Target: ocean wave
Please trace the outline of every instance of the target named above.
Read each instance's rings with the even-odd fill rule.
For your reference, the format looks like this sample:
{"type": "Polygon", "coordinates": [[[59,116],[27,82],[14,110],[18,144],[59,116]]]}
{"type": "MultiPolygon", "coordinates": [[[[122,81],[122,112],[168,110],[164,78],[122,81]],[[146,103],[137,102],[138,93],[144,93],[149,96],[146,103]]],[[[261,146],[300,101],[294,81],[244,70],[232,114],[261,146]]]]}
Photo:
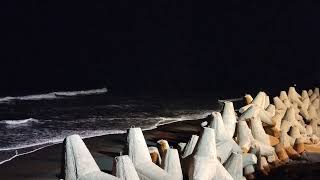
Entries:
{"type": "Polygon", "coordinates": [[[55,92],[53,93],[57,96],[75,96],[86,95],[101,94],[107,93],[107,88],[102,88],[100,89],[85,90],[79,91],[73,91],[59,92],[55,92]]]}
{"type": "Polygon", "coordinates": [[[220,100],[219,98],[218,102],[222,103],[228,101],[232,102],[241,101],[243,100],[243,97],[239,97],[241,98],[234,98],[228,99],[224,99],[220,100]]]}
{"type": "MultiPolygon", "coordinates": [[[[33,141],[34,142],[26,142],[10,147],[0,148],[0,151],[5,151],[22,149],[31,147],[44,145],[61,143],[66,136],[74,134],[78,134],[83,138],[88,138],[106,135],[111,134],[121,134],[126,133],[126,130],[120,129],[115,129],[113,130],[97,130],[91,131],[93,130],[86,131],[88,130],[83,130],[65,131],[64,133],[57,135],[52,135],[55,137],[48,137],[33,141]]],[[[144,118],[143,119],[158,120],[155,124],[148,127],[142,128],[144,130],[148,130],[157,128],[159,126],[176,122],[190,120],[194,120],[206,118],[212,111],[208,111],[197,114],[182,115],[177,117],[154,117],[144,118]]],[[[8,125],[20,125],[28,123],[35,122],[37,123],[41,121],[38,120],[33,118],[27,118],[29,119],[17,120],[4,120],[0,121],[0,123],[4,123],[8,125]]],[[[113,117],[115,118],[107,118],[110,120],[115,120],[122,119],[124,118],[119,118],[113,117]]],[[[129,118],[132,120],[138,119],[142,119],[142,118],[129,118]]]]}
{"type": "Polygon", "coordinates": [[[195,114],[183,115],[176,117],[158,117],[159,121],[154,125],[146,128],[141,129],[144,130],[150,130],[155,129],[160,126],[168,124],[171,124],[177,122],[184,121],[188,121],[204,119],[205,118],[209,116],[213,111],[206,111],[201,113],[195,114]]]}
{"type": "Polygon", "coordinates": [[[93,131],[72,131],[67,133],[63,135],[56,136],[51,138],[46,138],[40,139],[30,143],[29,142],[23,143],[10,147],[0,148],[0,152],[3,151],[10,151],[22,149],[31,148],[37,146],[45,146],[57,144],[63,142],[63,141],[67,136],[75,134],[79,134],[82,139],[83,139],[102,136],[112,134],[122,134],[126,133],[126,130],[97,130],[93,131]]]}
{"type": "Polygon", "coordinates": [[[44,94],[32,95],[22,96],[13,98],[13,100],[42,100],[49,99],[53,99],[57,98],[54,93],[47,93],[49,94],[44,94]]]}
{"type": "MultiPolygon", "coordinates": [[[[83,139],[88,138],[101,136],[111,134],[123,134],[127,132],[126,129],[115,129],[111,130],[70,130],[52,134],[46,136],[39,139],[34,139],[31,141],[26,141],[10,146],[0,148],[0,152],[9,152],[7,153],[17,152],[12,156],[5,159],[1,159],[0,164],[6,163],[19,156],[35,152],[36,151],[49,146],[60,143],[68,136],[74,134],[79,134],[83,139]]],[[[154,117],[142,118],[145,119],[156,120],[154,124],[147,127],[141,127],[143,131],[148,130],[155,129],[159,126],[172,123],[181,121],[202,119],[208,116],[212,112],[210,109],[205,111],[197,112],[193,112],[186,111],[187,114],[174,117],[154,117]]],[[[32,122],[40,122],[39,120],[31,118],[27,119],[21,120],[4,120],[0,121],[0,123],[4,123],[12,126],[22,124],[20,125],[26,124],[32,122]]],[[[115,118],[107,118],[110,120],[116,120],[122,118],[113,117],[115,118]]],[[[135,118],[129,118],[132,120],[139,119],[143,119],[140,117],[135,118]]]]}
{"type": "Polygon", "coordinates": [[[47,100],[61,98],[66,97],[90,95],[99,94],[103,94],[107,92],[107,88],[102,88],[100,89],[96,89],[77,91],[69,91],[53,92],[45,94],[39,94],[22,96],[12,97],[11,96],[5,97],[0,98],[0,103],[9,103],[16,100],[47,100]]]}
{"type": "Polygon", "coordinates": [[[159,125],[163,125],[168,124],[181,121],[194,120],[204,119],[205,118],[213,112],[211,110],[210,112],[206,112],[199,114],[182,115],[181,116],[172,118],[173,117],[160,117],[161,120],[157,123],[158,127],[159,125]]]}
{"type": "Polygon", "coordinates": [[[4,123],[8,125],[17,125],[24,124],[32,122],[39,122],[39,120],[32,118],[27,118],[29,119],[15,120],[4,120],[0,121],[0,123],[4,123]]]}

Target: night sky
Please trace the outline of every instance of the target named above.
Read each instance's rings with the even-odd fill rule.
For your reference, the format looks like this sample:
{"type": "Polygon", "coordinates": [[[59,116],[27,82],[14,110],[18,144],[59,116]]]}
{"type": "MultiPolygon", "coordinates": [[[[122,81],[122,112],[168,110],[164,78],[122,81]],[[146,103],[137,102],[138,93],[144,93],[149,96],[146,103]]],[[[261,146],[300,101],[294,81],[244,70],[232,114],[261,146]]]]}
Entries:
{"type": "Polygon", "coordinates": [[[200,1],[178,0],[150,0],[145,2],[128,0],[104,1],[100,0],[80,1],[25,1],[3,0],[1,2],[0,63],[1,96],[25,94],[57,90],[66,90],[108,87],[113,92],[126,94],[130,93],[145,94],[154,92],[163,93],[241,92],[262,89],[268,91],[285,89],[294,83],[303,88],[312,87],[319,84],[320,50],[320,6],[317,2],[305,1],[294,2],[276,1],[259,2],[253,1],[213,1],[206,3],[200,1]]]}

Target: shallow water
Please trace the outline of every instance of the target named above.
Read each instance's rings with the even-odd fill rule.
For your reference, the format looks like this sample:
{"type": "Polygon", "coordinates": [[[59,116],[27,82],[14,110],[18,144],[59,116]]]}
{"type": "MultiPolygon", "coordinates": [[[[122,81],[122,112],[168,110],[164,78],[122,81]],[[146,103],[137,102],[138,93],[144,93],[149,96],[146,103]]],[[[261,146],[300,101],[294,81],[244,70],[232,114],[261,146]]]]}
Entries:
{"type": "Polygon", "coordinates": [[[208,96],[178,97],[172,97],[168,98],[160,97],[131,97],[115,96],[107,93],[85,96],[66,96],[62,98],[25,100],[17,99],[4,103],[0,103],[0,162],[13,156],[18,149],[19,154],[26,152],[52,144],[61,142],[67,136],[73,134],[80,134],[83,138],[111,134],[125,133],[128,128],[132,126],[140,127],[144,129],[152,129],[160,125],[185,120],[192,120],[206,117],[211,112],[221,108],[217,102],[217,98],[208,96]]]}

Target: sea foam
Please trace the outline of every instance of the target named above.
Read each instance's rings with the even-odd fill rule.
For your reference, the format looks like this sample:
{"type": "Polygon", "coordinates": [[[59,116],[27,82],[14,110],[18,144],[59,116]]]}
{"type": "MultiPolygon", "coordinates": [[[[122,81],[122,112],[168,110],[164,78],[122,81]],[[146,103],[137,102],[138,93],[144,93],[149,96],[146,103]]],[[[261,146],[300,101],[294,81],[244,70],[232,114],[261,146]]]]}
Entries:
{"type": "Polygon", "coordinates": [[[63,92],[55,92],[53,93],[57,96],[72,96],[87,95],[99,94],[103,94],[107,92],[107,88],[103,88],[99,89],[88,90],[76,91],[71,91],[67,92],[69,91],[63,92]]]}
{"type": "Polygon", "coordinates": [[[0,103],[9,103],[16,100],[26,101],[29,100],[47,100],[60,98],[67,97],[88,95],[103,94],[108,92],[107,88],[103,88],[99,89],[84,90],[78,91],[64,91],[54,92],[43,94],[39,94],[22,96],[10,97],[12,96],[4,97],[0,98],[0,103]]]}
{"type": "Polygon", "coordinates": [[[0,123],[4,123],[10,125],[16,125],[28,123],[33,122],[39,122],[39,120],[32,118],[27,118],[29,119],[15,120],[4,120],[0,121],[0,123]]]}

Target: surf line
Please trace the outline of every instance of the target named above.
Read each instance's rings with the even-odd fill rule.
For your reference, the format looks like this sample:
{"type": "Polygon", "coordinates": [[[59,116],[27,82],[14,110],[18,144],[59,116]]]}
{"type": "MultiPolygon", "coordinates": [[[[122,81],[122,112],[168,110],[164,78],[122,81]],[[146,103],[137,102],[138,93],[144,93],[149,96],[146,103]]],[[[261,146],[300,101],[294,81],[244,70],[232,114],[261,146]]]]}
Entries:
{"type": "Polygon", "coordinates": [[[243,100],[243,97],[241,97],[239,98],[226,99],[222,99],[220,100],[219,98],[218,102],[221,103],[225,103],[223,102],[229,101],[234,102],[243,100]]]}
{"type": "Polygon", "coordinates": [[[37,151],[50,146],[54,145],[55,144],[51,144],[49,145],[35,149],[34,150],[19,154],[17,149],[16,151],[15,149],[15,155],[14,155],[8,159],[5,160],[0,162],[0,166],[1,165],[14,159],[20,156],[21,156],[25,155],[30,154],[37,151]]]}

